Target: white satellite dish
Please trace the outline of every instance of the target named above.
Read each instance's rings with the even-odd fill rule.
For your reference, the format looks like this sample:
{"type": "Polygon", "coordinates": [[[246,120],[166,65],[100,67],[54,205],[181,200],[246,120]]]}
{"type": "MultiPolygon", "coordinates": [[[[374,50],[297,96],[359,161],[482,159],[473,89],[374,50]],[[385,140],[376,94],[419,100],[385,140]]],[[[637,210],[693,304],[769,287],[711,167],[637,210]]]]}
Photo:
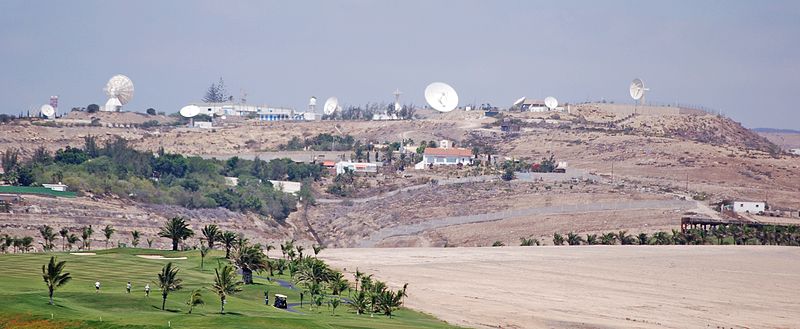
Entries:
{"type": "Polygon", "coordinates": [[[643,81],[641,79],[635,78],[630,85],[629,89],[630,95],[634,100],[642,100],[646,91],[649,91],[649,89],[644,87],[643,81]]]}
{"type": "Polygon", "coordinates": [[[317,100],[317,98],[313,96],[312,96],[309,101],[309,105],[312,106],[316,106],[317,100]]]}
{"type": "Polygon", "coordinates": [[[326,101],[323,108],[323,111],[325,115],[331,115],[335,113],[339,108],[338,99],[335,97],[331,97],[326,100],[326,101]]]}
{"type": "Polygon", "coordinates": [[[180,115],[187,118],[191,118],[198,115],[200,112],[200,108],[197,106],[193,105],[189,105],[184,107],[179,111],[180,115]]]}
{"type": "Polygon", "coordinates": [[[544,99],[545,106],[551,111],[557,108],[558,104],[558,100],[555,97],[549,96],[544,99]]]}
{"type": "Polygon", "coordinates": [[[105,111],[119,111],[121,107],[132,100],[134,93],[134,87],[131,79],[124,75],[115,75],[108,81],[104,90],[110,99],[107,101],[105,111]]]}
{"type": "Polygon", "coordinates": [[[55,114],[55,108],[52,106],[48,104],[47,104],[40,106],[40,113],[44,116],[48,118],[52,118],[55,114]]]}
{"type": "Polygon", "coordinates": [[[455,109],[458,104],[458,96],[455,90],[448,84],[440,82],[435,82],[428,85],[425,90],[425,98],[427,102],[431,107],[440,112],[449,112],[455,109]]]}
{"type": "Polygon", "coordinates": [[[526,97],[522,97],[520,98],[513,103],[513,106],[518,106],[523,103],[526,99],[526,97]]]}

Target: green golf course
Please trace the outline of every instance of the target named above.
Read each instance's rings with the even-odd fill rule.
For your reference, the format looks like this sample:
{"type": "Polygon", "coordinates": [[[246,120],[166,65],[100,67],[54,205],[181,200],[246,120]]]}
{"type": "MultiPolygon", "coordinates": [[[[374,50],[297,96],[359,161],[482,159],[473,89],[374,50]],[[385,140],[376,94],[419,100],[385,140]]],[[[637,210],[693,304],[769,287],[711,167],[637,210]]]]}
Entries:
{"type": "MultiPolygon", "coordinates": [[[[220,314],[220,298],[211,288],[214,282],[215,268],[228,263],[222,251],[215,250],[205,257],[203,270],[199,251],[168,251],[145,249],[125,248],[93,251],[97,255],[76,255],[64,252],[13,254],[0,254],[0,328],[256,328],[454,328],[431,316],[403,308],[398,309],[389,317],[379,313],[358,315],[344,301],[334,310],[328,303],[312,307],[309,295],[305,295],[305,305],[293,307],[294,312],[265,305],[264,294],[268,290],[271,305],[276,293],[286,295],[290,305],[300,302],[300,290],[284,286],[292,278],[287,274],[274,276],[272,280],[267,280],[268,272],[256,273],[254,284],[242,286],[242,291],[227,297],[224,314],[220,314]],[[49,305],[48,290],[42,278],[42,266],[48,263],[51,256],[56,256],[57,261],[66,261],[63,272],[69,272],[72,280],[54,291],[54,305],[49,305]],[[169,293],[166,303],[166,310],[161,310],[162,298],[158,283],[158,274],[169,261],[179,268],[177,277],[183,280],[183,288],[169,293]],[[187,301],[192,291],[199,289],[205,305],[195,306],[190,315],[187,301]],[[160,255],[167,258],[187,258],[183,259],[146,259],[136,255],[160,255]],[[150,297],[145,296],[144,288],[147,283],[151,288],[150,297]],[[128,280],[132,285],[131,294],[125,292],[128,280]],[[95,284],[99,280],[102,288],[96,293],[95,284]],[[276,280],[284,280],[283,287],[276,280]]],[[[342,298],[348,298],[351,290],[341,292],[342,298]]]]}

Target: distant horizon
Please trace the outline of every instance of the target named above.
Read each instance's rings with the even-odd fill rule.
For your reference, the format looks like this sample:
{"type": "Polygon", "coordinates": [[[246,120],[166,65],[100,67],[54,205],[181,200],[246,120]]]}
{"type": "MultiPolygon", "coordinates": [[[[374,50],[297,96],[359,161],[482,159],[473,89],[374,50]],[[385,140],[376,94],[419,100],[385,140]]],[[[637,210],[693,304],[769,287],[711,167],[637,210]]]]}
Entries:
{"type": "Polygon", "coordinates": [[[532,1],[408,1],[393,3],[352,0],[344,1],[274,2],[148,1],[134,2],[75,1],[0,1],[0,60],[4,65],[0,79],[1,113],[16,114],[47,104],[51,95],[59,95],[59,113],[94,103],[103,106],[107,100],[102,88],[111,76],[122,73],[132,78],[137,92],[125,111],[142,112],[151,107],[160,112],[175,113],[184,105],[199,101],[208,87],[222,77],[236,101],[246,92],[249,103],[304,110],[312,94],[321,100],[336,95],[344,106],[393,101],[392,91],[402,90],[401,102],[424,106],[423,91],[428,82],[441,81],[451,84],[460,93],[460,105],[489,103],[504,108],[520,97],[539,98],[555,96],[564,104],[603,100],[632,104],[627,88],[631,80],[640,77],[651,90],[645,97],[654,104],[688,104],[714,109],[750,128],[797,129],[800,114],[789,106],[800,83],[800,45],[795,40],[800,27],[800,2],[690,1],[651,2],[613,1],[599,3],[576,1],[555,3],[532,1]]]}

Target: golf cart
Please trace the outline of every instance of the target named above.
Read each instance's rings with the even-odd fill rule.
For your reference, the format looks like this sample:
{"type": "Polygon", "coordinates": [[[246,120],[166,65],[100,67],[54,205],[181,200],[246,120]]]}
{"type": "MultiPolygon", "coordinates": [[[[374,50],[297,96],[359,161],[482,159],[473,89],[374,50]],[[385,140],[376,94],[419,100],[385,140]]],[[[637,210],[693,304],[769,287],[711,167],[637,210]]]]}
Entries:
{"type": "Polygon", "coordinates": [[[274,307],[279,308],[286,309],[287,307],[287,296],[280,294],[275,294],[274,307]]]}

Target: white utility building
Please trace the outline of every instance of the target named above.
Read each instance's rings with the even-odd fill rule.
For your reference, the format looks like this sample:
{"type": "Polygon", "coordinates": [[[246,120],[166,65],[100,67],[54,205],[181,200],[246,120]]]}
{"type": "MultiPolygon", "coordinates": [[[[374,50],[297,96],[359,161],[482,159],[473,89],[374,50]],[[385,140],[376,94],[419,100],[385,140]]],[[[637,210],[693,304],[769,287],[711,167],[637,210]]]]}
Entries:
{"type": "Polygon", "coordinates": [[[765,202],[758,202],[738,201],[734,201],[732,204],[733,211],[737,213],[748,213],[757,214],[761,213],[765,211],[767,206],[765,202]]]}

